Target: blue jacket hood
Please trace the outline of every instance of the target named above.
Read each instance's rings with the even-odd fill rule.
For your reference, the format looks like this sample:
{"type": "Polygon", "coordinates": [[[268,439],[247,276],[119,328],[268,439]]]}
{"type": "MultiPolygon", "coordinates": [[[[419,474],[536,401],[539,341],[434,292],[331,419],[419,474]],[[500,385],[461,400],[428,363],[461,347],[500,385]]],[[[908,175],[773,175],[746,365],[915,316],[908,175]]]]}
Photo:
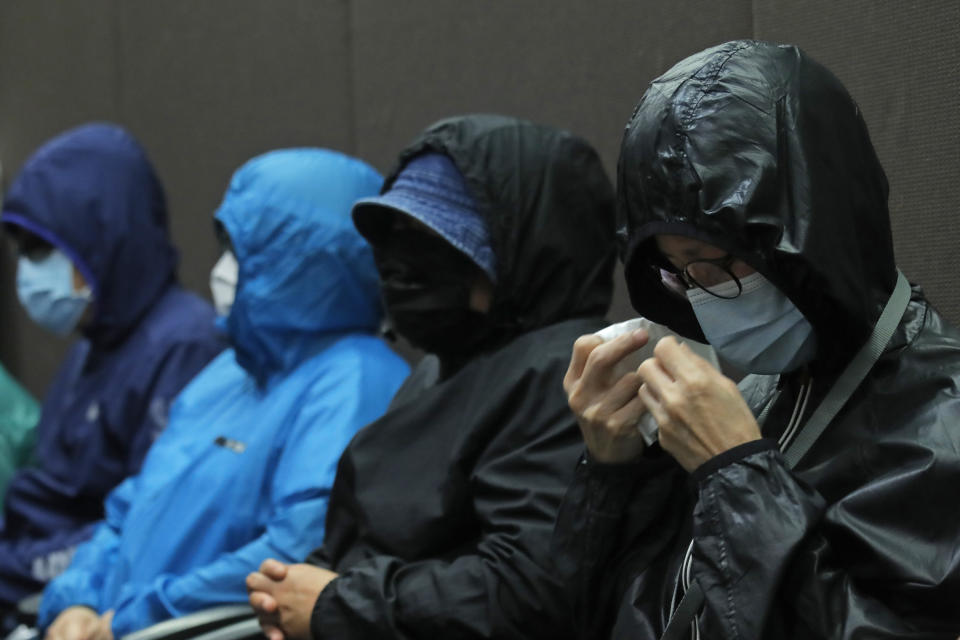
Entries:
{"type": "Polygon", "coordinates": [[[231,240],[240,267],[236,296],[225,326],[240,365],[261,381],[276,371],[286,371],[322,348],[335,333],[377,330],[382,316],[378,277],[370,248],[354,227],[349,214],[356,199],[378,194],[383,178],[372,168],[360,160],[332,151],[320,149],[290,149],[270,152],[250,160],[235,173],[215,217],[222,223],[231,240]]]}
{"type": "Polygon", "coordinates": [[[28,159],[3,202],[2,223],[20,226],[42,237],[68,255],[91,286],[96,304],[90,325],[83,330],[95,342],[110,341],[126,334],[176,276],[177,254],[169,239],[165,197],[159,181],[143,149],[129,133],[116,125],[98,123],[84,125],[66,132],[45,143],[28,159]]]}

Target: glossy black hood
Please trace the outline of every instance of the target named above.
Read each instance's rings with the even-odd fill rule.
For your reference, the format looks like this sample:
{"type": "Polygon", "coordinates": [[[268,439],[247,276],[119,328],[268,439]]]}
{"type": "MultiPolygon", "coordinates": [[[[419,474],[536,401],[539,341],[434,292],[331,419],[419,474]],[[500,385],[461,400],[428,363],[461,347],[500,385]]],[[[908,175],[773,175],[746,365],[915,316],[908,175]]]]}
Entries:
{"type": "Polygon", "coordinates": [[[623,255],[631,300],[638,312],[700,341],[704,338],[688,303],[667,292],[651,267],[654,234],[666,233],[695,237],[725,249],[751,265],[787,294],[818,332],[820,365],[845,362],[868,336],[895,283],[896,273],[887,203],[888,185],[857,105],[834,75],[795,46],[753,41],[734,41],[700,52],[680,62],[650,85],[631,117],[625,131],[618,168],[618,211],[623,255]]]}

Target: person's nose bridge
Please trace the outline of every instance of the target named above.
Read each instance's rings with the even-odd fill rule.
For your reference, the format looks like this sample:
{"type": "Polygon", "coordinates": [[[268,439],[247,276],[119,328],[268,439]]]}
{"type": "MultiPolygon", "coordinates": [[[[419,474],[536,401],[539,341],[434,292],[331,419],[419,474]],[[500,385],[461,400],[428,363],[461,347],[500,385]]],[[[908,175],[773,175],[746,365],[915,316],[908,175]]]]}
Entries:
{"type": "Polygon", "coordinates": [[[715,265],[707,262],[693,262],[687,266],[686,271],[692,279],[701,284],[707,286],[714,285],[729,279],[729,275],[715,265]]]}

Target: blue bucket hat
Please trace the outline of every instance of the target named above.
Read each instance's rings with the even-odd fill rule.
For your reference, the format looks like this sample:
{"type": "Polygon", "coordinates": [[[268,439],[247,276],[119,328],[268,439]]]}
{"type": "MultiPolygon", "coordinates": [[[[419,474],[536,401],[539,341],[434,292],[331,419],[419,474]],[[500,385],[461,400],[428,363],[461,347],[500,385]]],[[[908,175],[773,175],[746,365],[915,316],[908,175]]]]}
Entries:
{"type": "Polygon", "coordinates": [[[388,190],[380,196],[360,199],[355,204],[353,210],[354,219],[361,225],[366,214],[376,209],[387,208],[407,215],[426,225],[467,256],[489,276],[492,282],[496,282],[495,256],[491,247],[490,234],[485,221],[468,189],[463,176],[449,157],[444,154],[431,152],[416,156],[403,167],[388,190]]]}

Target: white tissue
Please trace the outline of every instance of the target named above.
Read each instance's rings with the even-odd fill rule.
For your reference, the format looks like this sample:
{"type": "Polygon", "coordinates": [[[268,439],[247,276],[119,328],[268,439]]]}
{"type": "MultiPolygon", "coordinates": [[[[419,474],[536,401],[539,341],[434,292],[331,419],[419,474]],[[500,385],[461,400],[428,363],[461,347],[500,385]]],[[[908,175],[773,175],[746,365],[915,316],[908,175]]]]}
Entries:
{"type": "MultiPolygon", "coordinates": [[[[621,335],[640,329],[645,329],[650,337],[646,345],[624,357],[615,368],[616,375],[621,376],[631,371],[635,371],[643,361],[653,356],[653,350],[658,340],[665,336],[672,335],[685,344],[694,352],[718,368],[719,364],[713,349],[707,345],[678,336],[665,326],[653,322],[643,317],[638,317],[633,319],[611,325],[595,333],[599,337],[605,341],[612,340],[621,335]]],[[[651,414],[645,413],[637,424],[637,428],[648,446],[657,441],[657,423],[651,414]]]]}

